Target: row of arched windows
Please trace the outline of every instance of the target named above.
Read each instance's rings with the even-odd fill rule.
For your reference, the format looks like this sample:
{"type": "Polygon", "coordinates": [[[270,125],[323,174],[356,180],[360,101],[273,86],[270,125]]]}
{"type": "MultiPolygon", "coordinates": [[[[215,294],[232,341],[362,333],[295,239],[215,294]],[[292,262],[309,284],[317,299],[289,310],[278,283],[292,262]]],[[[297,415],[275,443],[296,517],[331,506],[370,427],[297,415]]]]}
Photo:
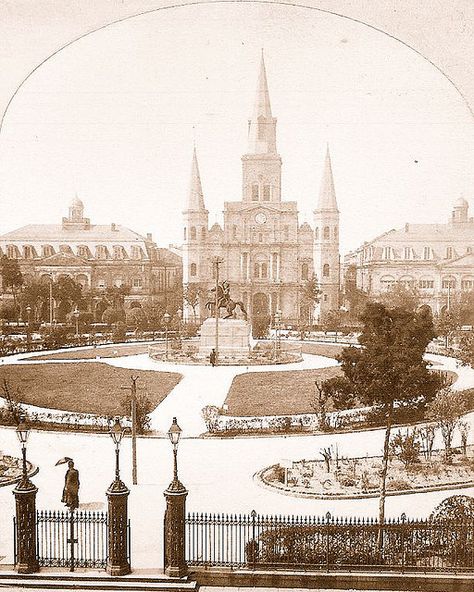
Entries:
{"type": "Polygon", "coordinates": [[[23,245],[21,249],[16,245],[7,245],[5,250],[7,258],[14,259],[22,258],[26,259],[47,258],[59,253],[71,255],[76,255],[82,258],[89,259],[94,257],[98,259],[114,259],[118,260],[129,259],[139,260],[143,258],[143,251],[141,247],[136,245],[130,247],[129,254],[122,245],[114,245],[111,250],[105,245],[96,245],[93,251],[88,245],[79,245],[74,249],[69,245],[65,244],[59,246],[57,250],[51,245],[42,245],[40,252],[32,245],[23,245]]]}
{"type": "MultiPolygon", "coordinates": [[[[406,246],[398,250],[391,246],[383,246],[379,252],[383,260],[391,260],[398,259],[411,260],[422,259],[426,261],[433,260],[435,255],[432,246],[424,246],[421,252],[417,252],[413,246],[406,246]]],[[[376,248],[372,246],[364,249],[364,260],[374,260],[377,256],[376,248]]],[[[442,254],[445,259],[454,259],[458,254],[453,246],[447,246],[442,254]]],[[[468,254],[472,253],[472,247],[468,245],[465,249],[465,254],[468,254]]]]}

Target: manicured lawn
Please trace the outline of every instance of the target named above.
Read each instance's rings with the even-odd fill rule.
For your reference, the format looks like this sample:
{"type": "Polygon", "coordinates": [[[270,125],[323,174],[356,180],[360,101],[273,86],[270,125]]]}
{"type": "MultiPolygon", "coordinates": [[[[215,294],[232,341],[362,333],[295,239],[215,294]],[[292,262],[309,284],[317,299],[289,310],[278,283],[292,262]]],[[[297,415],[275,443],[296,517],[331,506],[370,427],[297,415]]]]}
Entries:
{"type": "Polygon", "coordinates": [[[18,399],[22,402],[47,408],[78,412],[93,413],[105,415],[115,415],[120,413],[120,403],[129,392],[120,387],[130,386],[130,375],[139,376],[137,386],[139,393],[144,393],[152,401],[154,408],[167,396],[182,377],[179,373],[132,370],[112,367],[106,364],[87,362],[83,363],[15,365],[0,367],[0,385],[6,378],[12,392],[20,392],[18,399]]]}
{"type": "Polygon", "coordinates": [[[98,355],[102,358],[111,358],[135,355],[144,354],[148,352],[148,344],[136,343],[137,344],[118,345],[120,344],[103,347],[92,348],[77,350],[67,350],[52,354],[46,354],[35,356],[31,359],[36,360],[66,360],[89,359],[95,359],[98,355]]]}
{"type": "Polygon", "coordinates": [[[302,347],[302,352],[305,353],[324,356],[334,358],[341,353],[342,349],[348,346],[344,345],[331,345],[315,343],[307,342],[303,342],[302,347]]]}
{"type": "Polygon", "coordinates": [[[304,413],[315,413],[311,406],[315,393],[315,380],[322,381],[341,374],[341,370],[337,367],[310,370],[297,370],[293,371],[248,373],[236,376],[233,381],[225,402],[228,406],[228,414],[234,416],[282,415],[304,413]]]}

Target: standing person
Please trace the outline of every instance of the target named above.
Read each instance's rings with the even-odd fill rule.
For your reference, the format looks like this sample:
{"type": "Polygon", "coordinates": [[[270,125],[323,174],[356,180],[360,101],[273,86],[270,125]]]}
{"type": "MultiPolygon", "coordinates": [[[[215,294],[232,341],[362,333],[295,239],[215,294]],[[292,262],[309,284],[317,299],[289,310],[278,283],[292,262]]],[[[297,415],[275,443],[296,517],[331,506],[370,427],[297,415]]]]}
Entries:
{"type": "Polygon", "coordinates": [[[216,354],[215,349],[212,349],[209,355],[209,359],[211,366],[213,366],[214,367],[216,363],[216,354]]]}
{"type": "Polygon", "coordinates": [[[74,468],[74,463],[72,459],[68,461],[68,469],[65,476],[65,485],[64,487],[61,501],[67,506],[70,511],[73,511],[78,508],[79,504],[78,492],[80,484],[79,479],[79,474],[78,470],[74,468]]]}

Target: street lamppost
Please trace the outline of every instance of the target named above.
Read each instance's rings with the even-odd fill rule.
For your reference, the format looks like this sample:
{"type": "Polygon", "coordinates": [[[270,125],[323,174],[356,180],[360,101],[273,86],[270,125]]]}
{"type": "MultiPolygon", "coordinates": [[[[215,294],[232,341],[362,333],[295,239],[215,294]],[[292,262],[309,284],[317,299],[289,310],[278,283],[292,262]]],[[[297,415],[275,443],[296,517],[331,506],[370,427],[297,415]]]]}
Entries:
{"type": "Polygon", "coordinates": [[[16,433],[22,449],[22,477],[20,481],[13,491],[16,502],[16,521],[15,525],[16,533],[16,568],[19,573],[33,573],[39,570],[36,547],[36,499],[37,487],[28,479],[28,473],[26,455],[26,446],[29,435],[29,429],[23,417],[16,429],[16,433]]]}
{"type": "Polygon", "coordinates": [[[28,304],[26,308],[27,318],[27,351],[30,351],[31,341],[31,324],[30,326],[31,318],[31,306],[28,304]]]}
{"type": "Polygon", "coordinates": [[[168,358],[168,332],[169,324],[171,317],[167,312],[163,315],[163,319],[165,324],[165,359],[167,362],[168,358]]]}
{"type": "Polygon", "coordinates": [[[16,429],[16,434],[19,441],[21,445],[22,453],[22,479],[19,486],[24,486],[28,481],[27,467],[26,452],[26,446],[29,435],[29,428],[25,422],[24,418],[22,418],[16,429]]]}
{"type": "Polygon", "coordinates": [[[77,306],[76,307],[72,313],[75,320],[75,334],[76,338],[79,337],[79,326],[78,324],[79,320],[80,312],[77,306]]]}
{"type": "Polygon", "coordinates": [[[275,336],[274,347],[274,359],[278,359],[280,355],[281,344],[280,337],[280,330],[282,314],[281,310],[276,310],[274,317],[275,336]]]}
{"type": "Polygon", "coordinates": [[[165,574],[171,577],[182,577],[186,575],[187,571],[187,566],[185,558],[185,505],[186,497],[188,492],[178,478],[177,455],[177,450],[182,431],[177,422],[174,416],[172,424],[168,431],[168,436],[173,448],[174,462],[173,479],[164,494],[166,499],[166,509],[164,523],[164,539],[165,543],[164,556],[165,574]]]}
{"type": "Polygon", "coordinates": [[[120,480],[120,468],[119,464],[120,446],[125,430],[120,424],[120,420],[117,417],[114,424],[110,430],[110,434],[115,446],[115,479],[109,487],[107,491],[108,505],[108,548],[107,571],[111,576],[119,576],[128,574],[131,570],[128,555],[128,512],[127,505],[129,490],[125,484],[120,480]]]}

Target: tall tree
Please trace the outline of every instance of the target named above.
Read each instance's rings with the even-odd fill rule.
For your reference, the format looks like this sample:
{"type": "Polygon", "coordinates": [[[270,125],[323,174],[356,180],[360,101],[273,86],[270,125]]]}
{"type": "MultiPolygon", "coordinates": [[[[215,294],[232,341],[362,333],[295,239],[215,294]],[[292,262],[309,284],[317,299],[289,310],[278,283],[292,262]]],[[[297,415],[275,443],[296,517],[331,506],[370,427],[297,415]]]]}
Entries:
{"type": "Polygon", "coordinates": [[[197,282],[192,282],[194,283],[189,283],[184,286],[183,295],[184,300],[187,305],[191,307],[193,314],[194,321],[196,322],[196,309],[199,303],[200,298],[203,293],[204,289],[202,284],[197,282]]]}
{"type": "Polygon", "coordinates": [[[58,314],[58,319],[63,322],[66,318],[66,315],[72,310],[73,306],[77,306],[82,299],[82,286],[76,282],[69,276],[61,276],[53,285],[52,290],[54,299],[58,304],[57,310],[58,314]]]}
{"type": "Polygon", "coordinates": [[[384,441],[379,504],[379,523],[383,524],[385,517],[386,481],[388,466],[390,434],[393,421],[395,403],[407,404],[422,401],[425,405],[434,397],[439,387],[439,378],[428,370],[428,364],[423,358],[426,347],[435,335],[431,314],[423,308],[418,312],[397,308],[390,309],[379,303],[369,303],[362,316],[363,329],[359,338],[360,348],[350,347],[343,349],[340,358],[343,372],[350,383],[354,392],[365,404],[381,406],[386,416],[385,436],[384,441]]]}
{"type": "Polygon", "coordinates": [[[16,299],[18,291],[24,283],[24,279],[17,259],[11,259],[4,255],[1,259],[0,266],[1,264],[0,272],[2,280],[2,284],[3,290],[10,290],[13,296],[15,308],[16,310],[16,299]]]}
{"type": "Polygon", "coordinates": [[[301,304],[309,309],[308,319],[304,319],[306,320],[310,326],[312,324],[314,308],[317,303],[319,303],[321,293],[317,279],[313,273],[313,276],[303,284],[302,288],[301,297],[301,304]]]}
{"type": "Polygon", "coordinates": [[[389,308],[402,308],[411,311],[416,311],[422,303],[421,294],[416,286],[408,285],[401,283],[396,283],[378,296],[376,300],[389,308]]]}

